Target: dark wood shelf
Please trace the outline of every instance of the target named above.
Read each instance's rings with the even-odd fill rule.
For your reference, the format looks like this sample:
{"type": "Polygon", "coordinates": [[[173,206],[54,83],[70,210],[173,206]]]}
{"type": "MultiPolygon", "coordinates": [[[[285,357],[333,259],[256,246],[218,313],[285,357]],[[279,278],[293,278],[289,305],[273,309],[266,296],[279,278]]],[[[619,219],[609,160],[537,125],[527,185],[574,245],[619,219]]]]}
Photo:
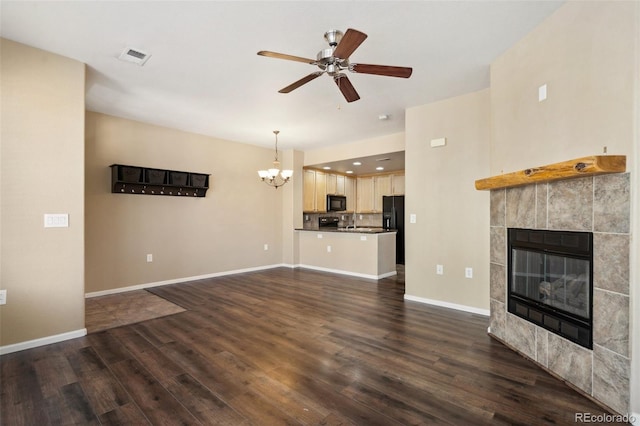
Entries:
{"type": "Polygon", "coordinates": [[[209,186],[209,174],[180,171],[118,164],[111,164],[112,173],[111,192],[121,194],[153,195],[170,196],[199,197],[205,197],[209,186]]]}

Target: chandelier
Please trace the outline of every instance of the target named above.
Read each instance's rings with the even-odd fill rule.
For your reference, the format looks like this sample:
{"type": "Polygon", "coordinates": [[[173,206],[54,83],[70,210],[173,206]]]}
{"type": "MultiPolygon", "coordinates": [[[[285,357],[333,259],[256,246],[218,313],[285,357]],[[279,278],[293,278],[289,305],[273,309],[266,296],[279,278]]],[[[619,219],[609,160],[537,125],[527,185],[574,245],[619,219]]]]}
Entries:
{"type": "Polygon", "coordinates": [[[280,170],[280,163],[278,159],[278,149],[277,147],[279,130],[274,130],[273,132],[275,135],[275,159],[273,163],[273,168],[266,170],[259,170],[258,173],[262,181],[276,189],[281,186],[287,183],[290,179],[293,174],[293,170],[280,170]]]}

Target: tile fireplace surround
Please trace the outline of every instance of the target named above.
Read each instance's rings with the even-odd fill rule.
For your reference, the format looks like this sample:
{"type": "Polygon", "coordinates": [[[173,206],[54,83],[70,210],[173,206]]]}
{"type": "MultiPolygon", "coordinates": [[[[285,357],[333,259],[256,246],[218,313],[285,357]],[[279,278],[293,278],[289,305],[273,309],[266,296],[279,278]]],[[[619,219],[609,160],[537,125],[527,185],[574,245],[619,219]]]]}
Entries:
{"type": "Polygon", "coordinates": [[[503,189],[492,189],[490,196],[490,334],[520,353],[620,414],[628,414],[630,405],[629,278],[630,234],[630,181],[628,172],[584,177],[503,189]],[[593,232],[593,350],[587,349],[507,312],[506,300],[507,290],[507,228],[521,228],[593,232]]]}

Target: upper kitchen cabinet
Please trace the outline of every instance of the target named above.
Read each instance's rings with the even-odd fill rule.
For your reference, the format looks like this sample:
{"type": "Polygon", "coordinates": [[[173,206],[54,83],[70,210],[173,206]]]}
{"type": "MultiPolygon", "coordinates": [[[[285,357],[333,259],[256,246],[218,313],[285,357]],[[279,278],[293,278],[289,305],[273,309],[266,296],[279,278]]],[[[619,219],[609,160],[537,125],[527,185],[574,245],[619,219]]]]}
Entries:
{"type": "Polygon", "coordinates": [[[405,177],[404,173],[395,173],[393,174],[392,175],[392,195],[404,195],[405,193],[405,177]]]}
{"type": "Polygon", "coordinates": [[[346,195],[345,188],[345,180],[349,178],[342,175],[334,174],[326,174],[326,193],[329,195],[346,195]]]}
{"type": "Polygon", "coordinates": [[[303,172],[303,212],[315,212],[315,170],[308,170],[304,169],[303,172]]]}
{"type": "Polygon", "coordinates": [[[325,173],[321,171],[312,169],[303,169],[303,210],[305,213],[326,212],[327,208],[326,201],[327,195],[342,195],[347,197],[347,212],[354,212],[356,207],[356,182],[355,178],[333,173],[325,173]]]}
{"type": "Polygon", "coordinates": [[[394,173],[357,177],[357,204],[356,211],[359,213],[379,213],[383,211],[382,200],[382,196],[397,195],[404,195],[404,173],[394,173]]]}
{"type": "Polygon", "coordinates": [[[308,213],[319,212],[326,212],[327,179],[327,175],[319,171],[309,169],[305,169],[303,172],[303,211],[308,213]]]}
{"type": "Polygon", "coordinates": [[[375,196],[375,185],[373,175],[368,177],[357,177],[356,182],[356,190],[357,200],[356,213],[370,213],[375,211],[375,206],[374,202],[375,196]]]}
{"type": "Polygon", "coordinates": [[[344,177],[344,188],[345,186],[344,194],[347,200],[347,212],[356,212],[356,179],[351,177],[344,177]]]}

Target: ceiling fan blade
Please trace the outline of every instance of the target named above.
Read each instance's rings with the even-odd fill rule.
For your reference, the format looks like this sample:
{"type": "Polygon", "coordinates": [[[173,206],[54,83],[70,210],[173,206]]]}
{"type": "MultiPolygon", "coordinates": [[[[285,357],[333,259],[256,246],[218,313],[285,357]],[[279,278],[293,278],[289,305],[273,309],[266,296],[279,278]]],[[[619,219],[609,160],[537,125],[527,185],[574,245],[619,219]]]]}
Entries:
{"type": "Polygon", "coordinates": [[[316,60],[312,59],[306,58],[285,54],[275,52],[267,51],[260,51],[256,53],[261,56],[269,57],[294,61],[306,63],[311,64],[316,64],[316,60]]]}
{"type": "Polygon", "coordinates": [[[308,75],[299,80],[280,90],[279,89],[279,93],[288,93],[313,80],[323,74],[324,72],[320,71],[319,72],[315,72],[308,75]]]}
{"type": "Polygon", "coordinates": [[[383,65],[359,64],[350,64],[349,70],[358,73],[371,74],[404,78],[410,77],[412,73],[412,68],[408,67],[387,66],[383,65]]]}
{"type": "Polygon", "coordinates": [[[342,59],[347,59],[359,46],[367,37],[367,35],[359,31],[349,28],[344,35],[336,48],[334,52],[334,57],[342,59]]]}
{"type": "Polygon", "coordinates": [[[334,76],[334,80],[345,98],[348,102],[352,102],[361,99],[355,89],[346,75],[342,74],[338,74],[334,76]]]}

